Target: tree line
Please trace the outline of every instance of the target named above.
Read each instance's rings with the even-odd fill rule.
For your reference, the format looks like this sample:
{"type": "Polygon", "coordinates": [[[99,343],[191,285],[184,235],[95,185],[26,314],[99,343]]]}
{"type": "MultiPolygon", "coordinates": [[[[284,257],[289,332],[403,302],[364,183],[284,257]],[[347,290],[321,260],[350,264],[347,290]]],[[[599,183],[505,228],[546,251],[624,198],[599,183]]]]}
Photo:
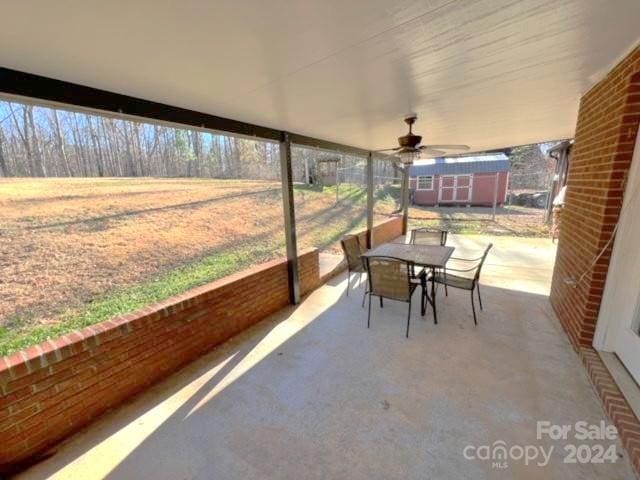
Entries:
{"type": "Polygon", "coordinates": [[[272,143],[136,121],[10,102],[0,101],[0,175],[6,177],[137,177],[148,176],[173,177],[259,178],[275,179],[280,177],[278,145],[272,143]]]}
{"type": "Polygon", "coordinates": [[[510,190],[526,189],[545,190],[549,188],[550,175],[552,175],[555,164],[554,160],[544,153],[541,147],[548,147],[552,144],[532,144],[512,148],[509,157],[511,163],[510,186],[510,190]]]}
{"type": "MultiPolygon", "coordinates": [[[[279,146],[274,143],[133,120],[0,100],[0,177],[190,177],[276,180],[280,178],[279,146]]],[[[293,147],[292,153],[294,181],[309,183],[309,172],[318,172],[320,165],[328,165],[338,169],[340,182],[365,183],[366,158],[302,147],[293,147]],[[317,162],[328,159],[339,159],[336,163],[317,162]]],[[[376,183],[387,183],[391,177],[398,177],[399,173],[391,162],[376,160],[374,164],[376,183]]]]}

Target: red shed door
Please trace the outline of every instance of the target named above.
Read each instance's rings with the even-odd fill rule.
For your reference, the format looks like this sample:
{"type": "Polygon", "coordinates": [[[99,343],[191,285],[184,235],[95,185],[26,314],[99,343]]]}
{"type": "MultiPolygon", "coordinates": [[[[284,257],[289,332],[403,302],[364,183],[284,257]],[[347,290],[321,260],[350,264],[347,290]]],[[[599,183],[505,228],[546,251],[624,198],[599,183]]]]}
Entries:
{"type": "Polygon", "coordinates": [[[447,176],[442,176],[441,178],[439,194],[439,202],[444,203],[451,203],[458,202],[463,203],[471,200],[472,186],[472,175],[449,175],[447,176]]]}
{"type": "Polygon", "coordinates": [[[453,202],[455,193],[455,176],[442,176],[441,178],[439,196],[439,201],[444,203],[449,202],[453,202]]]}
{"type": "Polygon", "coordinates": [[[467,202],[471,200],[472,179],[471,175],[460,175],[456,177],[455,200],[457,202],[467,202]]]}

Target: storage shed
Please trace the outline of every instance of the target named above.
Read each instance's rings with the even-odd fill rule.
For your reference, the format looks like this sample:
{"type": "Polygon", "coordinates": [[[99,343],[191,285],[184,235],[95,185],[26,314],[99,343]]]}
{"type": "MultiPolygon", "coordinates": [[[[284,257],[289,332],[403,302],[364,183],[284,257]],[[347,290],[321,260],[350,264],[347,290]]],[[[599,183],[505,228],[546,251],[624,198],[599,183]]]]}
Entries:
{"type": "Polygon", "coordinates": [[[424,161],[412,166],[410,172],[410,186],[412,193],[413,203],[417,205],[467,205],[492,206],[495,198],[497,204],[503,204],[506,200],[507,190],[510,168],[510,162],[507,156],[501,153],[497,154],[447,158],[443,157],[424,161]]]}

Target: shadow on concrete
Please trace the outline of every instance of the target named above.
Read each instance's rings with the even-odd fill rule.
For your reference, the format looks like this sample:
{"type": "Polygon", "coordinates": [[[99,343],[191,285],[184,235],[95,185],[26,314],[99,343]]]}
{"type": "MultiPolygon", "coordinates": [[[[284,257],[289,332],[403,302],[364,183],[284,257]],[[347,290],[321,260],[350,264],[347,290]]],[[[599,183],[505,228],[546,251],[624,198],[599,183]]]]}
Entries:
{"type": "MultiPolygon", "coordinates": [[[[413,309],[411,338],[404,339],[406,304],[389,302],[384,308],[374,307],[371,329],[366,329],[366,311],[360,308],[361,295],[343,296],[344,274],[323,287],[341,294],[329,302],[312,294],[300,307],[291,307],[244,332],[137,398],[133,403],[116,410],[63,447],[59,453],[27,473],[24,478],[47,478],[86,455],[85,466],[90,472],[92,451],[128,426],[153,419],[141,418],[157,409],[159,416],[179,396],[178,405],[111,468],[105,478],[252,478],[259,472],[262,478],[320,478],[364,478],[376,474],[389,479],[402,462],[403,478],[422,478],[426,475],[478,477],[477,466],[459,458],[458,442],[478,442],[501,435],[512,441],[519,440],[529,418],[553,417],[559,412],[572,421],[574,414],[595,417],[591,402],[576,405],[574,394],[590,394],[589,386],[567,380],[561,371],[573,353],[559,326],[551,323],[547,296],[483,285],[484,311],[479,312],[479,325],[474,328],[467,292],[439,292],[440,325],[434,325],[429,315],[421,319],[418,308],[413,309]],[[509,415],[485,416],[494,409],[513,409],[509,415]],[[563,381],[575,392],[555,392],[563,381]],[[311,318],[295,318],[307,307],[311,318]],[[454,431],[453,437],[440,432],[442,428],[454,431]],[[417,455],[425,449],[434,455],[417,455]],[[321,337],[328,343],[316,344],[321,337]]],[[[561,478],[598,478],[567,475],[561,478]]]]}

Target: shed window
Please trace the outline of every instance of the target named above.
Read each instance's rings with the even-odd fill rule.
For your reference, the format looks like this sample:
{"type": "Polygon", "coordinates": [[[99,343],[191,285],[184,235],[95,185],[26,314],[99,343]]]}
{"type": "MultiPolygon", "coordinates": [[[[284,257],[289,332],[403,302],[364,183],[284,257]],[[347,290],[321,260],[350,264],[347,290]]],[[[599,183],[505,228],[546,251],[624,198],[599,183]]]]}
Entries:
{"type": "Polygon", "coordinates": [[[432,190],[433,188],[433,176],[418,176],[417,179],[417,189],[420,190],[432,190]]]}

